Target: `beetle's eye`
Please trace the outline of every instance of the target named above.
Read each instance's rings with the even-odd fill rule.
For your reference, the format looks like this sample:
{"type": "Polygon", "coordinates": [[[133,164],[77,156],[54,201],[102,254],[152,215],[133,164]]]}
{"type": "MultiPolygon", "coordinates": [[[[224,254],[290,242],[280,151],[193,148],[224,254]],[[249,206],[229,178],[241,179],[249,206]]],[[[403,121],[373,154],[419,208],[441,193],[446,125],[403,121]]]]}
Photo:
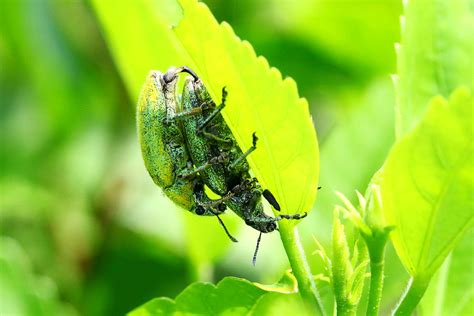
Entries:
{"type": "Polygon", "coordinates": [[[201,205],[198,205],[196,208],[195,213],[198,215],[203,215],[205,212],[204,206],[203,208],[201,205]]]}
{"type": "Polygon", "coordinates": [[[274,222],[269,222],[267,226],[267,232],[273,232],[277,227],[276,223],[274,222]]]}
{"type": "Polygon", "coordinates": [[[171,68],[164,74],[163,79],[166,82],[164,83],[169,83],[174,80],[177,77],[176,70],[177,69],[171,68]]]}

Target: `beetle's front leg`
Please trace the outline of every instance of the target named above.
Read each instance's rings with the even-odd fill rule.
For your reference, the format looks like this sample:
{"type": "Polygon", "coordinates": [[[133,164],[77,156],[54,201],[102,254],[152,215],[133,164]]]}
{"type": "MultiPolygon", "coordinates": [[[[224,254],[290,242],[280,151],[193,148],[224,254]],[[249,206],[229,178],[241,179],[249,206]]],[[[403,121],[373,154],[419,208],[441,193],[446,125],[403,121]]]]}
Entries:
{"type": "Polygon", "coordinates": [[[169,116],[167,119],[168,123],[173,122],[177,120],[182,120],[188,117],[190,117],[203,114],[204,111],[209,109],[213,107],[212,101],[208,103],[205,103],[201,104],[201,106],[193,108],[189,110],[182,111],[173,115],[169,116]]]}
{"type": "Polygon", "coordinates": [[[220,216],[226,209],[226,205],[224,203],[225,200],[230,198],[234,194],[230,192],[225,196],[220,199],[214,200],[210,200],[207,196],[204,191],[204,186],[199,178],[195,185],[194,193],[196,201],[195,213],[198,215],[212,215],[216,216],[219,222],[223,228],[228,237],[234,242],[239,242],[236,238],[231,235],[220,216]]]}
{"type": "Polygon", "coordinates": [[[293,220],[299,220],[304,218],[307,216],[307,212],[303,213],[305,214],[295,214],[291,215],[283,214],[273,218],[274,217],[260,217],[252,218],[252,221],[255,222],[264,223],[271,222],[275,222],[279,221],[283,219],[293,220]]]}

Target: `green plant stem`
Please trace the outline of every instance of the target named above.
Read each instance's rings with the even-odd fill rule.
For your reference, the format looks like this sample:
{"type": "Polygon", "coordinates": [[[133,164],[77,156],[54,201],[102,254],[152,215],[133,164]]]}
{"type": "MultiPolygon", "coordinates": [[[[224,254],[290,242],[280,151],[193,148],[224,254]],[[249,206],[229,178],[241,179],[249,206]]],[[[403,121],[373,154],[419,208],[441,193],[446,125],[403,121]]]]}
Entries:
{"type": "Polygon", "coordinates": [[[357,305],[345,304],[337,304],[337,310],[336,315],[339,316],[355,316],[356,314],[357,309],[357,305]]]}
{"type": "Polygon", "coordinates": [[[298,283],[299,292],[308,309],[313,313],[317,312],[323,316],[325,313],[316,285],[299,238],[298,229],[288,222],[280,222],[279,226],[281,239],[291,266],[294,275],[298,283]]]}
{"type": "Polygon", "coordinates": [[[377,316],[379,312],[379,308],[382,295],[384,272],[384,266],[385,248],[388,238],[388,232],[381,234],[374,234],[374,236],[364,236],[368,248],[370,260],[370,282],[369,297],[366,314],[370,316],[377,316]]]}
{"type": "Polygon", "coordinates": [[[423,296],[429,284],[430,278],[420,277],[412,277],[409,282],[405,291],[399,303],[396,307],[392,314],[396,316],[408,316],[412,314],[419,302],[423,296]]]}
{"type": "Polygon", "coordinates": [[[369,299],[367,309],[367,315],[374,316],[378,315],[379,307],[381,299],[383,286],[384,261],[383,255],[380,261],[374,261],[373,262],[371,258],[370,266],[371,278],[370,282],[369,299]]]}

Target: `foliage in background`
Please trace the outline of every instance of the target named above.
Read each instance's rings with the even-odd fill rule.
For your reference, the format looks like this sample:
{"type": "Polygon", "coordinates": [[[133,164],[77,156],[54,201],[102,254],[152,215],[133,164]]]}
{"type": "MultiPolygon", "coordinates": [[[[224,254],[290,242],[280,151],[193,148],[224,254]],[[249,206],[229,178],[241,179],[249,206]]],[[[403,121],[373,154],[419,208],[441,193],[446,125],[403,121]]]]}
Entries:
{"type": "MultiPolygon", "coordinates": [[[[269,284],[275,283],[287,267],[278,235],[265,236],[256,269],[249,263],[256,235],[232,215],[224,219],[234,230],[241,229],[238,245],[230,245],[216,222],[210,222],[175,209],[160,193],[146,175],[136,142],[133,107],[151,57],[158,56],[155,69],[166,70],[169,58],[178,57],[163,45],[156,23],[175,23],[182,18],[180,7],[166,6],[146,13],[147,2],[134,1],[135,8],[120,13],[119,35],[131,40],[125,53],[131,56],[134,68],[114,63],[120,51],[105,42],[98,19],[106,20],[108,16],[95,15],[89,2],[23,0],[2,2],[0,12],[0,113],[1,136],[0,214],[1,254],[0,293],[8,293],[9,309],[31,315],[70,314],[123,314],[150,299],[159,296],[176,297],[189,283],[200,279],[218,281],[224,276],[232,275],[269,284]],[[158,18],[142,20],[142,16],[153,12],[158,18]],[[131,82],[134,73],[143,73],[143,77],[131,82]]],[[[337,200],[334,189],[355,198],[354,190],[364,191],[373,175],[383,162],[393,141],[393,111],[395,96],[387,75],[396,72],[393,43],[398,41],[401,0],[343,2],[335,0],[298,1],[286,6],[280,1],[254,0],[209,1],[208,5],[219,21],[228,21],[240,36],[250,41],[258,54],[266,56],[271,64],[295,79],[302,95],[308,99],[318,132],[321,156],[321,186],[314,212],[299,225],[304,248],[314,250],[313,233],[326,249],[331,238],[332,209],[337,200]]],[[[461,75],[473,68],[459,66],[466,56],[444,48],[464,46],[464,53],[472,41],[466,32],[472,28],[472,5],[467,1],[437,1],[437,10],[412,11],[405,16],[420,17],[418,26],[425,27],[425,21],[436,21],[437,26],[421,31],[406,30],[413,45],[407,49],[411,56],[424,56],[422,49],[437,48],[449,68],[458,69],[461,75]],[[432,34],[444,34],[442,40],[432,41],[432,34]]],[[[464,238],[432,280],[419,310],[423,315],[468,314],[472,303],[472,232],[464,238]]],[[[389,244],[387,255],[381,313],[387,314],[397,299],[407,275],[389,244]]],[[[332,312],[332,285],[317,279],[328,314],[332,312]]],[[[292,295],[270,293],[265,298],[276,311],[284,311],[289,301],[273,296],[288,297],[292,295]]],[[[324,273],[325,267],[318,256],[309,256],[310,267],[315,274],[324,273]]],[[[457,85],[427,95],[421,107],[426,108],[431,97],[440,94],[447,100],[457,85]]],[[[416,88],[420,78],[399,79],[399,87],[416,88]]],[[[419,68],[421,74],[432,65],[428,62],[399,67],[406,70],[419,68]]],[[[418,115],[413,124],[420,121],[423,109],[414,111],[418,115]]],[[[347,225],[346,232],[351,246],[352,232],[347,225]]],[[[443,82],[457,82],[443,75],[443,82]]],[[[359,310],[366,304],[363,296],[359,310]]]]}
{"type": "Polygon", "coordinates": [[[396,227],[391,235],[394,246],[403,264],[411,276],[408,286],[396,310],[399,315],[411,313],[424,294],[432,277],[467,229],[471,228],[474,223],[474,201],[472,195],[474,188],[474,146],[472,118],[473,114],[472,47],[474,40],[474,15],[472,3],[468,0],[450,1],[408,1],[404,3],[404,15],[401,19],[402,32],[401,43],[397,45],[398,73],[394,78],[397,93],[396,122],[397,143],[393,147],[383,168],[381,186],[385,217],[388,224],[396,227]]]}

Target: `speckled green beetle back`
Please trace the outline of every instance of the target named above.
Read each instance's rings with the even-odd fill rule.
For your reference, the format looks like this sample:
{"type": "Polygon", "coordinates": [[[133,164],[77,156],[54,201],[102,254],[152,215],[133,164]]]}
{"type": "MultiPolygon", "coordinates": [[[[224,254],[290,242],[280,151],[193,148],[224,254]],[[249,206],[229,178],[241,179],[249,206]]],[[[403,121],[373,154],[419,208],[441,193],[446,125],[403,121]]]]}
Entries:
{"type": "Polygon", "coordinates": [[[175,115],[177,106],[175,94],[176,80],[168,83],[164,83],[162,73],[153,70],[149,75],[144,85],[138,102],[137,111],[137,125],[140,144],[145,165],[150,175],[155,183],[162,188],[165,194],[178,205],[191,211],[194,206],[193,195],[193,183],[189,180],[178,178],[178,172],[185,169],[189,159],[186,149],[184,139],[179,128],[171,118],[175,115]]]}

